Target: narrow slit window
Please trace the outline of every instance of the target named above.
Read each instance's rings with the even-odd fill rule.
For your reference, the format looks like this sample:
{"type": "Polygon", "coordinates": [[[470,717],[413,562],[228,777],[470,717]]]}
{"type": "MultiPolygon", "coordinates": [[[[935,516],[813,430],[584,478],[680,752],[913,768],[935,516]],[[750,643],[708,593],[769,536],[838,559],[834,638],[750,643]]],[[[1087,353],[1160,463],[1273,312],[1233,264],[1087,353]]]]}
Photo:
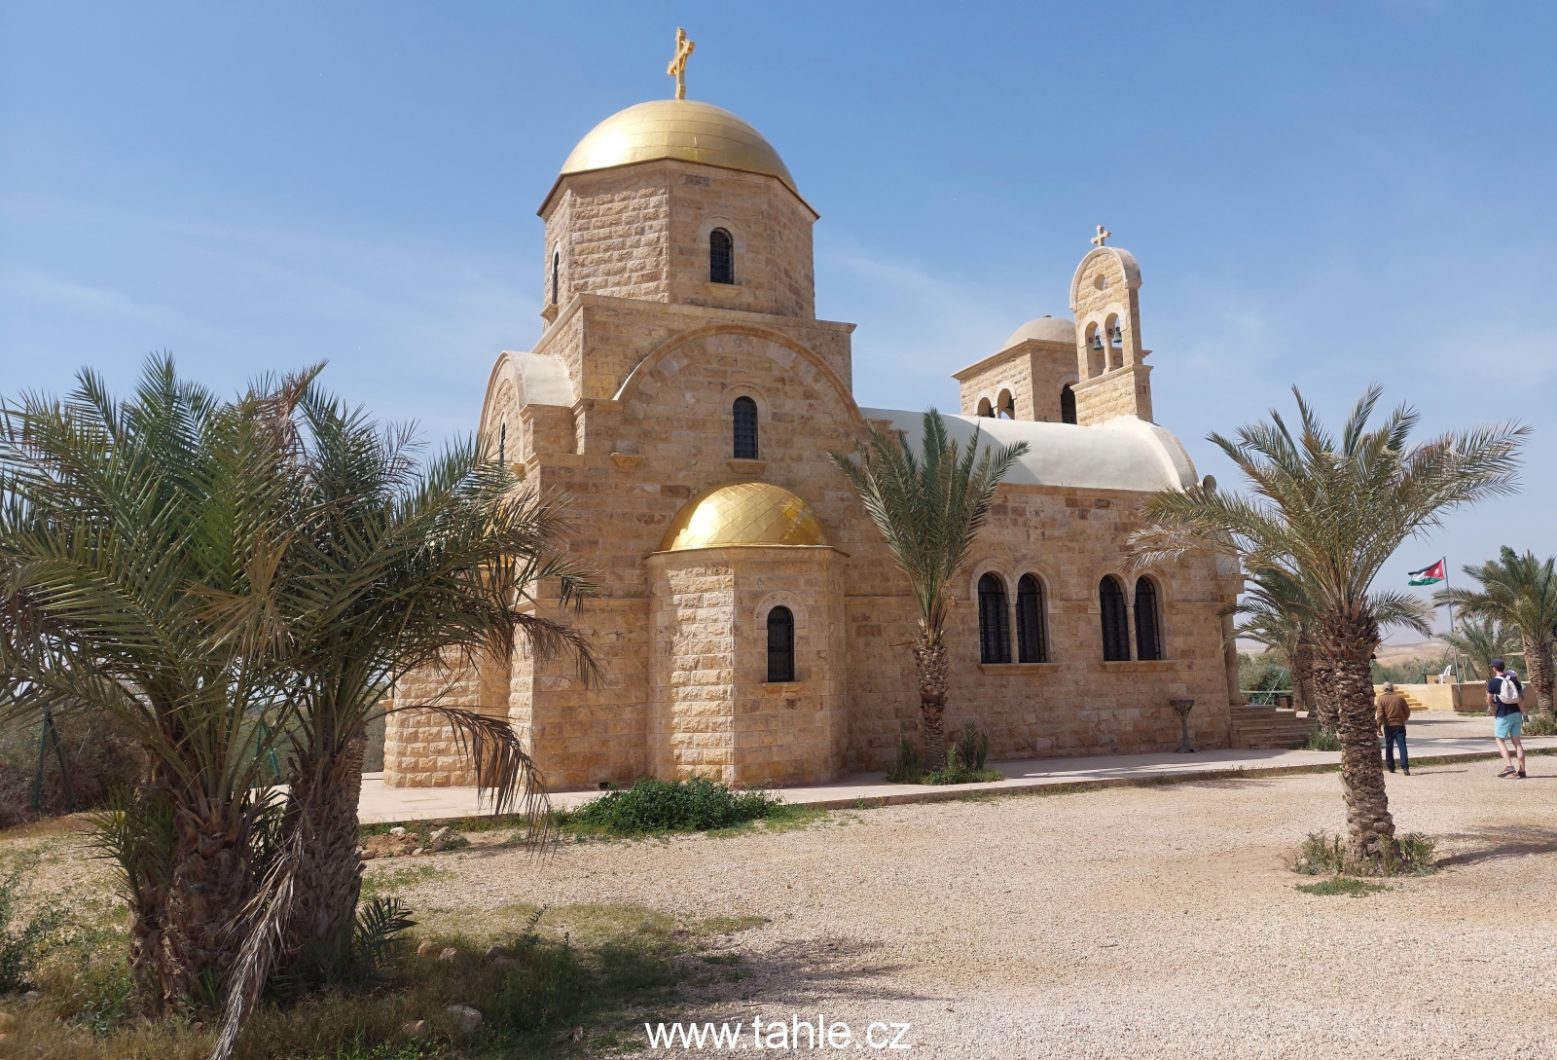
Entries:
{"type": "Polygon", "coordinates": [[[795,681],[794,619],[791,611],[787,607],[777,606],[770,610],[767,617],[767,683],[786,683],[795,681]]]}
{"type": "Polygon", "coordinates": [[[1155,585],[1149,577],[1142,577],[1137,582],[1135,592],[1135,613],[1137,657],[1142,660],[1159,660],[1163,658],[1158,595],[1155,585]]]}
{"type": "Polygon", "coordinates": [[[1123,589],[1118,579],[1111,575],[1104,577],[1100,583],[1099,592],[1104,661],[1126,661],[1130,660],[1126,603],[1123,589]]]}
{"type": "Polygon", "coordinates": [[[1023,663],[1041,663],[1049,661],[1043,590],[1042,584],[1033,574],[1023,575],[1018,584],[1017,611],[1018,660],[1023,663]]]}
{"type": "Polygon", "coordinates": [[[560,251],[554,251],[551,266],[551,278],[550,301],[554,306],[560,302],[560,251]]]}
{"type": "Polygon", "coordinates": [[[735,284],[733,262],[733,240],[729,232],[721,228],[712,230],[709,239],[710,269],[710,283],[735,284]]]}
{"type": "Polygon", "coordinates": [[[751,397],[743,396],[736,399],[733,405],[733,454],[736,459],[759,459],[759,447],[758,409],[755,401],[751,397]]]}
{"type": "Polygon", "coordinates": [[[1005,589],[999,577],[991,573],[985,573],[978,582],[979,629],[980,637],[980,662],[987,664],[1009,663],[1011,659],[1009,627],[1005,589]]]}
{"type": "Polygon", "coordinates": [[[500,465],[506,465],[506,444],[507,428],[506,421],[500,424],[498,451],[498,461],[500,465]]]}

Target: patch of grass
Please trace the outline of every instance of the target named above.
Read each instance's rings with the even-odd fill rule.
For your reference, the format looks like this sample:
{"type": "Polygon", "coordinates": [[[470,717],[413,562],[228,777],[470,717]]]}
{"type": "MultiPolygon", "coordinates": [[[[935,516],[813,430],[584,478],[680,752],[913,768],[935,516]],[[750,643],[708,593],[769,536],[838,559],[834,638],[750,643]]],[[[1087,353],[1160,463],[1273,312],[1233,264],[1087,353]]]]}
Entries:
{"type": "Polygon", "coordinates": [[[452,870],[428,864],[419,864],[380,871],[367,870],[362,879],[361,894],[364,898],[393,893],[414,885],[455,875],[452,870]]]}
{"type": "Polygon", "coordinates": [[[741,931],[763,926],[770,922],[767,918],[753,915],[716,915],[691,923],[688,928],[689,932],[695,936],[703,937],[733,934],[741,931]]]}
{"type": "Polygon", "coordinates": [[[33,985],[44,956],[59,944],[66,919],[65,909],[51,899],[29,910],[24,909],[21,892],[28,875],[36,863],[25,861],[0,875],[0,994],[24,990],[33,985]]]}
{"type": "Polygon", "coordinates": [[[1411,833],[1396,837],[1395,849],[1387,852],[1383,858],[1359,863],[1347,857],[1345,838],[1319,831],[1307,835],[1291,868],[1298,873],[1315,876],[1381,877],[1411,875],[1427,875],[1438,870],[1434,859],[1435,841],[1421,833],[1411,833]]]}
{"type": "Polygon", "coordinates": [[[702,777],[688,780],[666,781],[645,778],[628,790],[612,790],[577,809],[556,814],[557,825],[566,833],[577,835],[639,836],[685,832],[720,830],[758,820],[785,816],[785,807],[777,796],[765,790],[736,790],[702,777]]]}
{"type": "Polygon", "coordinates": [[[1304,893],[1316,895],[1344,895],[1352,897],[1361,897],[1386,890],[1385,885],[1354,877],[1339,876],[1317,883],[1296,885],[1297,890],[1304,893]]]}
{"type": "Polygon", "coordinates": [[[1339,751],[1341,747],[1340,737],[1334,732],[1323,729],[1318,729],[1309,734],[1303,746],[1303,750],[1330,752],[1339,751]]]}
{"type": "MultiPolygon", "coordinates": [[[[702,938],[759,925],[761,917],[729,916],[687,921],[636,906],[579,905],[544,910],[519,904],[481,913],[479,919],[456,909],[428,919],[423,931],[437,952],[454,948],[452,961],[416,956],[409,945],[387,954],[379,983],[332,987],[292,1004],[262,1004],[237,1046],[239,1060],[419,1060],[423,1058],[543,1058],[596,1055],[633,1048],[644,1013],[662,1011],[686,976],[685,957],[701,954],[702,938]],[[480,1028],[463,1036],[446,1010],[452,1004],[470,1005],[484,1015],[480,1028]],[[411,1037],[408,1025],[426,1019],[430,1032],[422,1040],[411,1037]],[[505,948],[500,960],[482,956],[494,943],[505,948]],[[458,931],[429,926],[438,920],[458,931]]],[[[91,955],[90,975],[74,959],[56,962],[41,987],[45,998],[36,1005],[14,1007],[6,1055],[33,1058],[67,1056],[84,1060],[114,1060],[127,1056],[199,1060],[210,1053],[211,1029],[186,1023],[149,1024],[128,1016],[129,978],[124,964],[125,938],[122,931],[91,955]]],[[[736,954],[708,953],[710,967],[739,964],[736,954]]]]}
{"type": "Polygon", "coordinates": [[[745,959],[739,954],[703,954],[700,958],[705,964],[720,966],[730,966],[739,965],[745,959]]]}

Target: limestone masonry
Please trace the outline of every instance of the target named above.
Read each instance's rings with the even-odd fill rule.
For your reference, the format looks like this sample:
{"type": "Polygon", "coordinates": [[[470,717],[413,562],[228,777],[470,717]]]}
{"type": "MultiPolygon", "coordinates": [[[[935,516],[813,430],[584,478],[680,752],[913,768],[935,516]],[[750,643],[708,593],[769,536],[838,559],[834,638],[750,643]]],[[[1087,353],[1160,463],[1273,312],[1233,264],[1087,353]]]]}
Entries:
{"type": "MultiPolygon", "coordinates": [[[[817,216],[768,142],[737,117],[703,102],[666,100],[637,105],[604,121],[575,148],[543,204],[544,331],[532,351],[501,353],[489,381],[479,428],[486,447],[533,486],[566,494],[575,518],[569,556],[596,574],[601,596],[564,615],[545,594],[535,606],[578,627],[599,653],[605,678],[586,688],[568,660],[537,662],[523,648],[474,670],[427,670],[399,682],[396,704],[440,703],[509,718],[554,789],[700,774],[738,784],[813,782],[890,765],[900,738],[918,734],[913,602],[884,542],[826,453],[855,449],[871,424],[918,435],[921,413],[860,407],[853,396],[850,324],[815,319],[811,227],[817,216]]],[[[961,415],[946,417],[955,436],[1004,444],[1027,439],[1031,450],[1002,485],[959,589],[952,620],[949,733],[970,722],[988,732],[992,758],[1172,749],[1180,737],[1171,699],[1194,699],[1190,725],[1199,747],[1227,747],[1237,668],[1227,637],[1238,575],[1208,556],[1136,571],[1125,548],[1149,492],[1192,485],[1196,474],[1181,444],[1152,420],[1149,353],[1141,344],[1138,264],[1099,236],[1072,279],[1069,318],[1041,317],[1020,326],[1001,349],[958,373],[961,415]]],[[[428,711],[392,714],[386,738],[385,780],[392,785],[473,784],[475,775],[447,724],[428,711]]]]}

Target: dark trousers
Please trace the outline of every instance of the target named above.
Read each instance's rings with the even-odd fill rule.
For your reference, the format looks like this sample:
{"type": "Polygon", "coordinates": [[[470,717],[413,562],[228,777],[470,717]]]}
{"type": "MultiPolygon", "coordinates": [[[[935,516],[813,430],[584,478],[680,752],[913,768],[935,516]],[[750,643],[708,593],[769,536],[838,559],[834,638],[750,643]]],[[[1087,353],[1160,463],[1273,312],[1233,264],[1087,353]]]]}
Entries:
{"type": "Polygon", "coordinates": [[[1385,760],[1388,771],[1395,772],[1395,748],[1398,741],[1400,764],[1402,769],[1409,772],[1409,763],[1406,740],[1406,725],[1395,726],[1385,725],[1384,730],[1385,760]]]}

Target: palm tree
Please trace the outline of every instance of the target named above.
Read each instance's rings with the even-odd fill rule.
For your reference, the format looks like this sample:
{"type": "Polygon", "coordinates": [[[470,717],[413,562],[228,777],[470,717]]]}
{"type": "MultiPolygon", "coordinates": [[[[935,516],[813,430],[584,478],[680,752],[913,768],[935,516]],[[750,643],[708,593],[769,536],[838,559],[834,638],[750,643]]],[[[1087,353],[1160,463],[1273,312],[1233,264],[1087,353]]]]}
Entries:
{"type": "Polygon", "coordinates": [[[1439,592],[1440,602],[1451,603],[1467,616],[1499,621],[1516,631],[1522,641],[1528,681],[1535,691],[1539,709],[1548,713],[1554,710],[1553,638],[1557,628],[1557,559],[1538,560],[1532,552],[1518,553],[1504,545],[1498,559],[1464,567],[1464,572],[1481,585],[1480,590],[1456,588],[1439,592]]]}
{"type": "Polygon", "coordinates": [[[944,717],[948,688],[948,660],[944,637],[950,602],[949,591],[987,515],[995,489],[1015,461],[1029,450],[1026,442],[980,450],[977,428],[965,449],[949,437],[944,420],[932,408],[923,415],[921,453],[916,453],[903,431],[882,432],[875,429],[854,456],[836,452],[829,454],[854,488],[908,580],[918,609],[918,630],[913,647],[918,676],[925,760],[930,769],[941,768],[945,754],[944,717]]]}
{"type": "Polygon", "coordinates": [[[220,988],[240,945],[239,913],[253,894],[256,834],[262,823],[263,739],[246,720],[274,706],[274,686],[245,646],[252,628],[220,635],[198,590],[247,593],[278,496],[278,482],[262,473],[269,445],[252,424],[205,390],[177,380],[167,357],[151,361],[129,401],[113,401],[99,376],[85,371],[64,403],[33,394],[0,409],[0,669],[19,678],[0,687],[0,707],[11,717],[84,709],[111,716],[144,749],[149,766],[134,792],[104,821],[103,841],[118,862],[131,916],[131,967],[140,1005],[149,1015],[168,1013],[220,988]]]}
{"type": "MultiPolygon", "coordinates": [[[[1237,633],[1275,649],[1288,658],[1295,689],[1326,732],[1337,732],[1340,707],[1335,697],[1333,660],[1315,648],[1310,630],[1317,627],[1319,618],[1299,584],[1279,569],[1265,568],[1249,572],[1247,579],[1250,584],[1236,610],[1247,617],[1237,633]]],[[[1426,636],[1431,635],[1432,610],[1421,600],[1409,594],[1386,592],[1372,594],[1375,618],[1381,630],[1395,625],[1426,636]]]]}
{"type": "MultiPolygon", "coordinates": [[[[577,604],[592,588],[559,554],[565,521],[558,505],[517,487],[508,469],[482,462],[476,444],[460,443],[419,469],[408,432],[382,430],[368,418],[310,385],[280,423],[292,536],[260,592],[221,598],[212,608],[241,625],[264,613],[274,624],[277,666],[286,673],[293,716],[287,738],[290,761],[282,857],[255,900],[263,913],[229,1005],[229,1026],[235,1027],[263,984],[270,946],[280,955],[285,972],[306,982],[330,977],[347,959],[360,885],[357,808],[365,731],[391,686],[411,671],[429,667],[474,667],[484,659],[508,659],[517,638],[540,659],[571,653],[586,684],[596,678],[597,662],[577,630],[536,613],[534,593],[542,582],[555,587],[562,604],[577,604]]],[[[468,743],[479,783],[492,789],[494,812],[501,812],[521,793],[533,824],[543,819],[545,799],[541,781],[508,721],[429,703],[396,702],[395,710],[438,710],[468,743]]]]}
{"type": "Polygon", "coordinates": [[[1457,628],[1443,636],[1454,655],[1465,657],[1468,674],[1472,679],[1483,680],[1490,676],[1488,664],[1491,659],[1512,657],[1522,651],[1518,631],[1493,618],[1465,617],[1458,621],[1457,628]]]}
{"type": "Polygon", "coordinates": [[[1400,406],[1375,430],[1368,425],[1381,391],[1372,386],[1356,404],[1338,439],[1322,425],[1311,405],[1295,390],[1300,426],[1296,435],[1273,409],[1270,422],[1241,427],[1234,440],[1213,433],[1210,438],[1244,474],[1252,496],[1198,487],[1156,494],[1145,504],[1145,521],[1166,540],[1178,536],[1239,555],[1248,571],[1279,570],[1310,603],[1315,648],[1333,667],[1342,745],[1342,781],[1346,796],[1349,856],[1359,864],[1384,862],[1395,853],[1394,832],[1376,744],[1370,658],[1380,639],[1381,613],[1406,606],[1402,594],[1372,590],[1375,576],[1405,539],[1437,525],[1444,511],[1513,490],[1519,445],[1529,429],[1511,425],[1483,428],[1410,444],[1419,416],[1400,406]]]}
{"type": "Polygon", "coordinates": [[[1336,724],[1334,701],[1318,670],[1312,640],[1305,627],[1304,601],[1294,584],[1276,569],[1249,572],[1246,591],[1234,611],[1243,618],[1234,630],[1234,636],[1254,641],[1277,653],[1284,659],[1292,677],[1295,708],[1309,712],[1318,719],[1322,728],[1334,732],[1336,724]]]}

